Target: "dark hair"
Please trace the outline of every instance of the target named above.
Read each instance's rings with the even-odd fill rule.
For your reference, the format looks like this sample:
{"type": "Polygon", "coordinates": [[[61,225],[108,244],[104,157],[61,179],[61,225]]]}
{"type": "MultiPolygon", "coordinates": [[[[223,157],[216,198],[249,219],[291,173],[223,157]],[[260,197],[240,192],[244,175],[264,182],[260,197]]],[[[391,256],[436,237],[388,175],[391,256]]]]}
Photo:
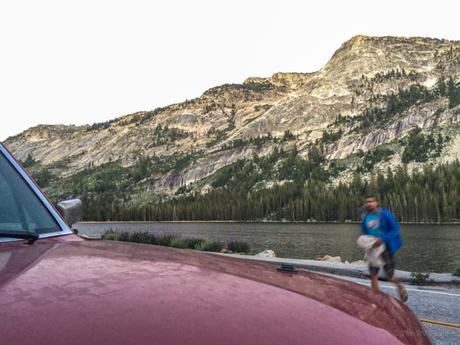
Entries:
{"type": "Polygon", "coordinates": [[[377,200],[375,201],[379,201],[379,200],[378,196],[374,194],[369,194],[371,195],[368,195],[367,194],[366,199],[372,199],[370,198],[377,200]]]}

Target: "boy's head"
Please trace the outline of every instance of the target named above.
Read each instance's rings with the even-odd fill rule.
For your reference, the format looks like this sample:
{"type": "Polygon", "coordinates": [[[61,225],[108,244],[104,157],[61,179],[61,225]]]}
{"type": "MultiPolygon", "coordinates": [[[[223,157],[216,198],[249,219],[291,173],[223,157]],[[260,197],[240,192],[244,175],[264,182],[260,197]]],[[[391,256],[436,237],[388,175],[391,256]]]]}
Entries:
{"type": "Polygon", "coordinates": [[[367,197],[366,195],[365,206],[371,212],[377,209],[379,205],[379,201],[377,196],[375,195],[368,195],[367,197]]]}

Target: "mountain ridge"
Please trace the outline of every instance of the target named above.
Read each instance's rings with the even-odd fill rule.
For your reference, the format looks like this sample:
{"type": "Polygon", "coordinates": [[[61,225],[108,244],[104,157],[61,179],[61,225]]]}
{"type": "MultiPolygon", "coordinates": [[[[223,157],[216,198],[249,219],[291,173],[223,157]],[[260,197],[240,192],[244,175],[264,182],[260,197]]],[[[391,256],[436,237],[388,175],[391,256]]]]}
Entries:
{"type": "MultiPolygon", "coordinates": [[[[276,150],[289,151],[295,149],[300,159],[308,159],[316,149],[324,159],[321,168],[328,172],[333,165],[342,167],[338,174],[330,177],[329,183],[335,184],[345,181],[351,181],[353,173],[368,161],[373,162],[365,174],[388,168],[393,169],[406,164],[412,169],[453,161],[460,155],[460,85],[460,41],[415,37],[408,38],[387,36],[379,37],[357,35],[342,44],[322,69],[314,72],[278,72],[267,78],[249,77],[240,84],[225,84],[208,89],[197,98],[148,111],[142,111],[122,116],[109,121],[81,126],[39,125],[7,139],[5,143],[21,161],[29,161],[31,173],[49,172],[49,191],[57,197],[56,180],[70,178],[80,172],[119,164],[121,168],[136,167],[140,162],[153,161],[160,166],[159,170],[130,185],[127,202],[147,202],[154,194],[172,197],[180,190],[205,192],[210,190],[219,171],[240,161],[268,157],[276,150]],[[422,158],[413,157],[408,152],[411,138],[435,143],[422,158]]],[[[268,186],[284,182],[273,176],[259,183],[268,186]]],[[[273,168],[283,164],[280,160],[273,168]]]]}

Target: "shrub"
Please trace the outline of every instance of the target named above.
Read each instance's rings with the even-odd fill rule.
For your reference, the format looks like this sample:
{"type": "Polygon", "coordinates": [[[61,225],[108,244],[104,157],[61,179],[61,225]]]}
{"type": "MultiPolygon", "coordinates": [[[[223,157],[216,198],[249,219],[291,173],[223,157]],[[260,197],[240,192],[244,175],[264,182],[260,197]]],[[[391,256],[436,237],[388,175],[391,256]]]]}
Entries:
{"type": "Polygon", "coordinates": [[[427,283],[429,278],[429,274],[422,273],[418,272],[412,272],[410,276],[411,278],[411,280],[410,281],[412,285],[423,285],[427,283]]]}
{"type": "Polygon", "coordinates": [[[21,162],[24,168],[28,168],[34,164],[36,163],[35,159],[32,157],[30,153],[29,153],[25,161],[23,162],[21,162]]]}
{"type": "Polygon", "coordinates": [[[409,163],[410,161],[421,162],[425,162],[429,159],[439,157],[439,156],[443,149],[447,140],[440,134],[437,135],[437,137],[431,133],[426,135],[422,133],[421,129],[417,127],[411,131],[405,141],[405,147],[401,159],[403,163],[409,163]]]}
{"type": "Polygon", "coordinates": [[[172,247],[186,249],[184,248],[188,248],[188,243],[184,240],[186,239],[180,238],[175,238],[171,240],[170,245],[172,247]]]}
{"type": "Polygon", "coordinates": [[[157,239],[157,244],[159,245],[166,246],[170,246],[172,241],[177,238],[180,237],[180,234],[168,233],[162,233],[157,239]]]}
{"type": "Polygon", "coordinates": [[[135,232],[128,235],[128,241],[138,243],[152,244],[156,244],[157,243],[157,239],[155,235],[155,234],[147,232],[135,232]]]}
{"type": "Polygon", "coordinates": [[[43,168],[39,170],[34,172],[33,173],[32,175],[36,182],[41,188],[45,188],[48,187],[51,180],[55,179],[55,177],[51,171],[46,168],[43,168]]]}
{"type": "Polygon", "coordinates": [[[458,276],[460,277],[460,267],[459,267],[454,271],[453,275],[458,276]]]}
{"type": "Polygon", "coordinates": [[[187,248],[193,249],[202,243],[205,242],[203,239],[193,238],[183,238],[184,242],[187,244],[187,248]]]}
{"type": "Polygon", "coordinates": [[[104,240],[118,240],[118,233],[114,232],[107,232],[105,233],[100,237],[104,240]]]}
{"type": "Polygon", "coordinates": [[[224,250],[224,243],[217,241],[203,241],[195,246],[196,251],[197,250],[214,252],[218,252],[222,251],[223,248],[224,250]]]}
{"type": "Polygon", "coordinates": [[[243,241],[235,239],[230,239],[224,243],[220,241],[207,241],[203,239],[191,237],[185,237],[180,233],[172,232],[158,233],[145,231],[139,232],[119,231],[110,229],[105,232],[104,233],[101,238],[105,240],[110,240],[130,242],[168,246],[178,248],[183,248],[194,249],[203,251],[220,252],[224,249],[227,249],[233,252],[241,252],[248,253],[250,249],[249,244],[243,241]]]}
{"type": "Polygon", "coordinates": [[[250,249],[250,247],[248,243],[240,240],[235,239],[231,239],[227,241],[226,240],[226,245],[227,249],[233,252],[245,253],[249,253],[250,249]]]}
{"type": "Polygon", "coordinates": [[[322,139],[323,143],[328,144],[333,143],[340,139],[341,138],[343,134],[343,130],[340,129],[338,132],[332,132],[324,131],[322,137],[322,139]]]}
{"type": "Polygon", "coordinates": [[[296,139],[296,137],[290,130],[286,130],[284,133],[283,138],[282,136],[282,141],[290,141],[296,139]]]}
{"type": "Polygon", "coordinates": [[[120,241],[124,241],[128,242],[131,241],[131,237],[129,232],[120,232],[118,235],[118,236],[117,240],[120,241]]]}

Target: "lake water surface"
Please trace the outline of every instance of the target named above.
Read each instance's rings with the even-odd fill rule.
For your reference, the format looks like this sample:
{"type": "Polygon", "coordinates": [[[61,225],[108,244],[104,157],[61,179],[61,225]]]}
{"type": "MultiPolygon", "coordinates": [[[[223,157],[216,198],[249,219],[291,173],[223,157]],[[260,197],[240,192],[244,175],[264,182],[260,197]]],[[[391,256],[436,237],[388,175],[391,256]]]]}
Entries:
{"type": "MultiPolygon", "coordinates": [[[[273,249],[278,257],[310,259],[326,255],[341,256],[342,260],[353,261],[362,259],[362,253],[356,245],[356,239],[360,234],[359,225],[355,224],[272,223],[259,223],[177,222],[168,222],[90,223],[77,223],[74,227],[83,233],[92,236],[97,236],[110,229],[128,231],[176,231],[186,235],[212,240],[226,240],[230,238],[235,238],[247,241],[250,245],[253,252],[259,252],[265,249],[273,249]]],[[[460,225],[402,225],[401,230],[404,243],[402,248],[396,256],[398,269],[421,272],[451,272],[460,267],[460,225]]]]}

